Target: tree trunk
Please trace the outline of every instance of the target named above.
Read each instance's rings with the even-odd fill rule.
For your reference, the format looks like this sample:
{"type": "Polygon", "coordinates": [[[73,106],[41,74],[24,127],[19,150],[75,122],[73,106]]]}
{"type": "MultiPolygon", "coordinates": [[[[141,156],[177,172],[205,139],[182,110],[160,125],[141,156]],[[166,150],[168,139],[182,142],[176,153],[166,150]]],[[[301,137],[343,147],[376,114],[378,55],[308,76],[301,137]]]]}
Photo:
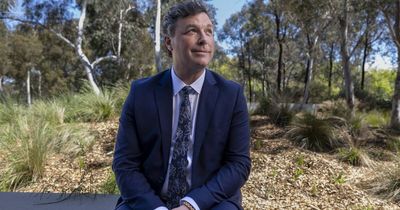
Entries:
{"type": "Polygon", "coordinates": [[[281,36],[281,20],[277,11],[274,11],[275,20],[276,26],[276,38],[278,42],[279,46],[278,62],[277,77],[277,92],[280,93],[281,91],[282,72],[282,66],[283,60],[282,62],[283,50],[283,39],[281,36]]]}
{"type": "Polygon", "coordinates": [[[328,78],[329,96],[331,96],[332,88],[332,83],[333,67],[334,51],[334,44],[332,41],[331,46],[331,47],[329,55],[329,73],[328,78]]]}
{"type": "Polygon", "coordinates": [[[395,33],[394,35],[395,41],[397,48],[397,74],[396,78],[395,85],[394,93],[392,101],[392,107],[391,122],[390,124],[393,129],[400,130],[400,0],[396,1],[396,11],[394,29],[395,33]]]}
{"type": "Polygon", "coordinates": [[[41,71],[38,71],[38,78],[39,76],[38,80],[38,84],[39,82],[38,87],[38,95],[40,99],[42,96],[42,86],[41,88],[42,80],[42,76],[41,71]]]}
{"type": "Polygon", "coordinates": [[[82,5],[82,9],[78,24],[78,36],[76,42],[76,52],[81,62],[84,66],[85,72],[91,86],[95,94],[98,95],[100,94],[100,90],[94,79],[93,75],[94,65],[92,65],[86,55],[83,51],[82,48],[83,34],[84,26],[83,28],[85,17],[86,19],[87,0],[83,0],[82,5]]]}
{"type": "Polygon", "coordinates": [[[277,90],[280,94],[281,90],[281,81],[282,79],[281,80],[282,74],[281,76],[282,72],[281,74],[282,68],[282,59],[283,51],[283,47],[282,43],[279,43],[279,53],[278,62],[277,79],[277,90]]]}
{"type": "Polygon", "coordinates": [[[26,83],[27,93],[27,100],[28,106],[31,106],[31,95],[30,80],[31,80],[30,77],[30,70],[28,70],[27,73],[27,79],[26,83]]]}
{"type": "Polygon", "coordinates": [[[397,70],[397,74],[395,84],[395,88],[393,97],[392,102],[392,106],[391,123],[391,127],[397,130],[400,130],[400,48],[397,48],[397,54],[398,58],[397,65],[398,65],[397,70]]]}
{"type": "Polygon", "coordinates": [[[365,66],[367,58],[369,53],[368,54],[369,48],[369,40],[368,38],[369,34],[368,32],[369,22],[367,19],[367,29],[364,42],[364,48],[362,64],[361,69],[362,67],[361,84],[361,90],[364,90],[365,72],[365,66]]]}
{"type": "Polygon", "coordinates": [[[0,93],[4,92],[3,85],[3,80],[4,76],[0,76],[0,93]]]}
{"type": "Polygon", "coordinates": [[[248,52],[247,59],[248,65],[247,72],[247,76],[249,91],[249,101],[251,104],[252,100],[252,96],[253,94],[252,87],[251,68],[251,56],[250,47],[250,43],[247,43],[247,54],[248,52]]]}
{"type": "Polygon", "coordinates": [[[345,88],[346,100],[348,107],[351,111],[352,114],[354,114],[354,87],[351,75],[350,64],[350,58],[348,50],[348,39],[348,29],[347,4],[347,0],[344,0],[343,8],[344,16],[339,22],[340,22],[341,45],[341,51],[342,61],[343,71],[345,82],[345,88]]]}
{"type": "Polygon", "coordinates": [[[311,82],[313,74],[313,66],[314,60],[311,54],[308,56],[306,72],[305,83],[304,96],[303,100],[303,104],[307,104],[309,99],[310,90],[311,82]]]}
{"type": "Polygon", "coordinates": [[[162,72],[161,59],[160,48],[161,50],[160,44],[161,40],[160,39],[161,18],[161,0],[157,0],[157,12],[155,30],[155,55],[157,72],[162,72]]]}
{"type": "Polygon", "coordinates": [[[100,95],[101,92],[99,88],[94,79],[92,71],[93,69],[89,67],[86,65],[84,65],[85,73],[86,71],[87,78],[93,90],[96,95],[100,95]]]}

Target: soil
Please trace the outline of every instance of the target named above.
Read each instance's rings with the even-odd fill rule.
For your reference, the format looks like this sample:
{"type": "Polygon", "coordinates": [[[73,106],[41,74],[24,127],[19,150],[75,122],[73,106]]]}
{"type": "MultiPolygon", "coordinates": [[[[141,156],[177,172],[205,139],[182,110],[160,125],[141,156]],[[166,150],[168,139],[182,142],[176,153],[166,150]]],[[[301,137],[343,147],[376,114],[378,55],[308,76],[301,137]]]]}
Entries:
{"type": "MultiPolygon", "coordinates": [[[[358,167],[339,161],[335,153],[317,153],[302,149],[294,145],[284,137],[285,129],[270,124],[265,116],[253,116],[251,121],[252,145],[251,155],[252,161],[252,170],[248,181],[242,189],[243,197],[243,204],[245,209],[351,209],[400,209],[400,205],[388,200],[376,197],[361,187],[361,183],[368,182],[378,175],[376,167],[358,167]]],[[[90,124],[91,130],[96,134],[96,139],[90,150],[81,156],[73,158],[65,154],[54,154],[49,157],[45,169],[44,176],[39,180],[19,189],[20,192],[59,192],[102,193],[101,187],[111,175],[111,166],[114,144],[119,120],[115,119],[107,122],[90,124]]],[[[387,160],[380,160],[375,162],[380,168],[393,167],[394,162],[387,160]]]]}

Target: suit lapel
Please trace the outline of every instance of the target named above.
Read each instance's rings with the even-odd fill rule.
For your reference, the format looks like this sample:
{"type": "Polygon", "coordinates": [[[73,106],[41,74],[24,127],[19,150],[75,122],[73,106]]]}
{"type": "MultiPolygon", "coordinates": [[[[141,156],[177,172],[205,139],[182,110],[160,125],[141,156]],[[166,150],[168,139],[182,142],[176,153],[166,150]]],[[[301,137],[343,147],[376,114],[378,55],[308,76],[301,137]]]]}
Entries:
{"type": "Polygon", "coordinates": [[[195,166],[200,152],[201,146],[202,146],[209,123],[214,114],[214,110],[216,102],[218,97],[219,89],[217,85],[214,77],[210,71],[206,69],[206,75],[200,96],[197,113],[194,144],[193,159],[193,166],[195,166]]]}
{"type": "Polygon", "coordinates": [[[171,144],[172,126],[172,82],[170,70],[167,70],[161,78],[159,84],[155,90],[154,94],[156,103],[157,103],[159,117],[161,129],[162,149],[164,175],[167,171],[168,163],[171,144]]]}

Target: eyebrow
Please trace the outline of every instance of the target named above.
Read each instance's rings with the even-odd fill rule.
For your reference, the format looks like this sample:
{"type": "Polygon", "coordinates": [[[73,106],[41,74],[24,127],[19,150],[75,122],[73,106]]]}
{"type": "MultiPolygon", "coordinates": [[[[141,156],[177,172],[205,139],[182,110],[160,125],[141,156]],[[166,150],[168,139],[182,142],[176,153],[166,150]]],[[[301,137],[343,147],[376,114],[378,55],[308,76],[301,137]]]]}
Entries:
{"type": "MultiPolygon", "coordinates": [[[[184,28],[187,29],[191,27],[199,28],[198,27],[200,26],[193,24],[189,24],[184,28]]],[[[211,28],[214,29],[214,26],[211,24],[206,25],[207,28],[211,28]]]]}

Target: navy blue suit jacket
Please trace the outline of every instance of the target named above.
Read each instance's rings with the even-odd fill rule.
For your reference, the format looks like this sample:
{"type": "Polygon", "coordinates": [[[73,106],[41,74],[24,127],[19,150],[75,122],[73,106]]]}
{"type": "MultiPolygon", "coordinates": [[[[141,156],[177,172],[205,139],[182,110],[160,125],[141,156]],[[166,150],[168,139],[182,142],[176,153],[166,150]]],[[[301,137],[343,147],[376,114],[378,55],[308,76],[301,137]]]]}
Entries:
{"type": "MultiPolygon", "coordinates": [[[[249,152],[249,124],[247,107],[242,88],[239,84],[227,80],[207,69],[205,79],[200,96],[197,114],[193,154],[191,191],[187,194],[197,203],[201,210],[206,210],[227,199],[242,209],[240,189],[244,184],[250,174],[251,162],[249,152]]],[[[113,167],[116,177],[116,181],[121,192],[120,202],[128,203],[130,207],[136,210],[151,210],[164,205],[160,197],[161,190],[166,176],[171,144],[172,122],[172,100],[173,96],[171,70],[167,70],[152,77],[133,82],[121,114],[113,163],[113,167]]]]}

